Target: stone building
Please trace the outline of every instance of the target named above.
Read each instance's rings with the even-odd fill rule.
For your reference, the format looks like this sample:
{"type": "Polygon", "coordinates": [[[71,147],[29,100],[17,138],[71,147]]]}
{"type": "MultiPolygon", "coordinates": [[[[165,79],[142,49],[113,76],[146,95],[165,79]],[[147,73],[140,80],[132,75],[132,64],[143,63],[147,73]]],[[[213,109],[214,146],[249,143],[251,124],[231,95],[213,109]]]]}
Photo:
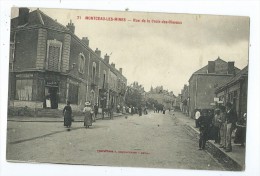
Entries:
{"type": "Polygon", "coordinates": [[[227,102],[231,102],[238,115],[238,117],[242,117],[244,113],[247,113],[247,101],[248,81],[248,66],[247,66],[244,68],[233,77],[223,84],[219,86],[218,87],[215,92],[216,93],[216,97],[220,99],[218,100],[224,104],[224,106],[227,102]]]}
{"type": "Polygon", "coordinates": [[[194,115],[194,109],[205,109],[212,108],[212,103],[214,103],[215,91],[216,88],[220,85],[224,83],[241,70],[239,69],[234,66],[234,62],[227,62],[223,60],[218,57],[215,61],[208,61],[208,64],[197,71],[193,73],[189,80],[189,88],[190,102],[189,100],[190,108],[189,106],[190,116],[193,117],[194,115]]]}
{"type": "Polygon", "coordinates": [[[150,91],[146,93],[146,99],[152,98],[151,99],[157,100],[157,102],[163,105],[167,109],[173,109],[173,108],[175,104],[175,100],[176,98],[172,91],[169,92],[168,90],[164,90],[163,87],[164,86],[158,86],[154,88],[152,86],[150,90],[150,91]]]}
{"type": "Polygon", "coordinates": [[[87,37],[79,38],[75,35],[75,27],[71,20],[65,27],[38,9],[30,12],[28,8],[19,8],[19,16],[11,20],[10,53],[10,59],[9,63],[10,67],[9,88],[9,102],[11,106],[25,106],[37,108],[47,107],[46,100],[50,101],[50,108],[55,109],[62,108],[68,99],[72,104],[73,108],[80,109],[84,106],[84,102],[89,101],[93,104],[96,103],[100,104],[100,100],[101,92],[108,97],[107,102],[109,102],[109,90],[114,90],[116,95],[120,94],[117,89],[112,89],[112,85],[114,85],[118,78],[124,78],[119,86],[125,87],[127,83],[126,79],[122,74],[122,69],[119,71],[109,64],[109,56],[105,54],[104,59],[101,56],[101,51],[97,48],[94,52],[89,46],[89,41],[87,37]],[[112,71],[114,74],[112,77],[112,71]]]}

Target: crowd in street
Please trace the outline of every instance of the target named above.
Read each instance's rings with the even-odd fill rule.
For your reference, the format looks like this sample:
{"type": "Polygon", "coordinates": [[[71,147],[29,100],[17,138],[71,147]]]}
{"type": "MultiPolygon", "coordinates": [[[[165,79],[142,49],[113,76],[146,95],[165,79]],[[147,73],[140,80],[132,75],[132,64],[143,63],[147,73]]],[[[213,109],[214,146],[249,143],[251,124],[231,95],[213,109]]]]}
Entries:
{"type": "MultiPolygon", "coordinates": [[[[85,105],[84,110],[83,108],[82,112],[84,115],[84,126],[87,128],[89,128],[96,119],[98,114],[98,108],[99,110],[98,104],[93,105],[92,106],[90,102],[86,102],[85,105]]],[[[128,114],[132,115],[137,114],[140,116],[142,116],[142,114],[146,115],[148,114],[148,110],[146,106],[142,107],[142,106],[135,107],[130,105],[129,107],[127,106],[123,106],[117,105],[116,109],[115,110],[117,113],[128,114]]],[[[70,105],[70,101],[67,101],[67,105],[64,107],[63,112],[64,122],[64,126],[68,128],[68,132],[69,131],[73,121],[72,109],[70,105]]],[[[109,106],[108,108],[103,108],[102,111],[102,119],[104,119],[104,114],[106,113],[110,119],[113,119],[113,110],[114,112],[113,106],[109,106]]]]}
{"type": "Polygon", "coordinates": [[[231,139],[232,141],[232,133],[235,134],[234,143],[241,144],[241,146],[245,146],[246,130],[246,113],[243,114],[243,117],[239,118],[237,116],[236,111],[232,108],[232,104],[229,102],[227,102],[226,107],[221,105],[220,105],[214,109],[203,109],[201,110],[197,109],[195,115],[195,124],[199,129],[200,133],[199,144],[199,150],[205,149],[205,145],[207,140],[214,140],[214,143],[219,144],[219,148],[224,148],[226,152],[231,152],[232,150],[231,139]]]}

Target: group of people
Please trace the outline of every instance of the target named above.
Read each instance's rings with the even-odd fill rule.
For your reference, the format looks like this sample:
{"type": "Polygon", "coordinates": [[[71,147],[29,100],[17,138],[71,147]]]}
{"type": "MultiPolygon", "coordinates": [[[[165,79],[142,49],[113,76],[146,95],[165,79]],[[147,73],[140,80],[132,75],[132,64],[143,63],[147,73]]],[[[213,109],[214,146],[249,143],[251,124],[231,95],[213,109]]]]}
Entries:
{"type": "Polygon", "coordinates": [[[244,114],[242,118],[238,119],[237,116],[236,111],[232,108],[232,104],[228,101],[225,108],[225,106],[220,106],[214,110],[210,110],[204,109],[200,112],[200,110],[197,110],[195,114],[195,119],[196,127],[199,127],[200,133],[199,146],[199,150],[201,150],[205,149],[205,145],[207,140],[214,140],[217,145],[218,143],[220,148],[224,148],[226,152],[232,152],[231,137],[233,131],[236,130],[234,143],[240,143],[242,147],[243,145],[244,147],[245,140],[246,134],[245,136],[246,130],[246,113],[244,114]]]}
{"type": "MultiPolygon", "coordinates": [[[[82,112],[84,113],[84,126],[87,128],[89,128],[95,120],[98,113],[98,105],[96,104],[92,107],[90,102],[86,102],[85,105],[85,106],[82,112]]],[[[68,100],[66,105],[63,110],[64,122],[64,126],[68,128],[69,131],[72,124],[73,119],[72,116],[72,109],[68,100]]]]}
{"type": "Polygon", "coordinates": [[[142,114],[147,115],[148,113],[147,107],[146,106],[142,107],[142,106],[135,107],[130,105],[129,107],[124,107],[123,110],[123,114],[126,113],[133,115],[134,114],[139,114],[137,115],[142,116],[142,114]],[[124,110],[125,108],[125,112],[124,110]]]}

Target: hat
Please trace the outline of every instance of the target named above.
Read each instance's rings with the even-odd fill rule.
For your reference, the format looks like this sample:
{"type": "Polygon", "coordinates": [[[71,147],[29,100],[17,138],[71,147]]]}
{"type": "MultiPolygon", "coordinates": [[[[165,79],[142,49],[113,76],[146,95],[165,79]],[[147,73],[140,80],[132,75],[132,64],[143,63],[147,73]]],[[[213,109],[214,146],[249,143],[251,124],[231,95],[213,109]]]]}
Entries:
{"type": "Polygon", "coordinates": [[[85,102],[86,107],[87,106],[90,106],[91,105],[90,102],[85,102]]]}

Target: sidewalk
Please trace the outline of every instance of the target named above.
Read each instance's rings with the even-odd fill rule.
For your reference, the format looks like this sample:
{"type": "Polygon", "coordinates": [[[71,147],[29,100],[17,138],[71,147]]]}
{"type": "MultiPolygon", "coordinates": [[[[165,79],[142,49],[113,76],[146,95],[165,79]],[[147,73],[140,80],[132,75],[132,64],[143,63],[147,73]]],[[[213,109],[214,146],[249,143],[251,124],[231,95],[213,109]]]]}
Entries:
{"type": "MultiPolygon", "coordinates": [[[[59,117],[34,117],[18,116],[10,116],[6,119],[9,121],[22,122],[63,122],[64,120],[64,119],[61,114],[61,116],[59,117]]],[[[74,122],[83,122],[84,120],[84,116],[74,116],[73,119],[74,117],[74,122]]],[[[113,113],[113,117],[118,117],[124,115],[121,113],[113,113]]],[[[99,113],[96,119],[97,120],[102,119],[101,113],[100,115],[99,113]]],[[[105,116],[104,119],[108,119],[108,116],[105,116]]]]}
{"type": "MultiPolygon", "coordinates": [[[[223,149],[219,148],[219,144],[215,144],[213,140],[209,140],[208,142],[207,140],[206,148],[207,152],[208,152],[221,163],[222,163],[224,167],[228,170],[233,170],[240,171],[245,169],[245,147],[232,143],[232,152],[228,152],[228,153],[223,149]]],[[[180,112],[174,112],[176,118],[187,127],[187,131],[188,130],[199,138],[199,129],[195,127],[195,120],[185,115],[180,112]]],[[[233,143],[233,138],[232,141],[233,143]]]]}

